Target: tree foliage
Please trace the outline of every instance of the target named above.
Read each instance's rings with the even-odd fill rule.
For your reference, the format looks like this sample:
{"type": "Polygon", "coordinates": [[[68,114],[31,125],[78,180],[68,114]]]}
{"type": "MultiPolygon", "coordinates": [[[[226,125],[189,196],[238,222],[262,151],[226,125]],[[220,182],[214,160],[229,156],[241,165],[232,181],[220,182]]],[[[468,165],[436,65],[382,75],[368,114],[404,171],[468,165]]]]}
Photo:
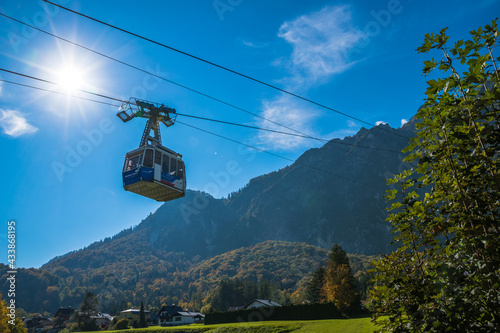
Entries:
{"type": "Polygon", "coordinates": [[[311,280],[307,285],[306,290],[306,298],[308,302],[315,303],[321,303],[325,301],[325,298],[323,293],[323,289],[326,272],[323,267],[319,267],[314,273],[311,280]]]}
{"type": "Polygon", "coordinates": [[[139,319],[140,318],[139,322],[139,326],[140,328],[144,328],[148,326],[146,319],[145,312],[144,304],[142,300],[141,302],[140,309],[139,319]]]}
{"type": "Polygon", "coordinates": [[[438,34],[426,34],[424,44],[416,50],[420,53],[439,52],[440,60],[424,61],[424,74],[436,77],[428,81],[426,104],[417,113],[417,134],[405,151],[410,153],[405,160],[414,166],[388,182],[393,186],[387,194],[391,212],[388,218],[395,230],[394,240],[400,247],[376,263],[377,273],[373,299],[377,311],[376,318],[385,313],[389,313],[389,320],[384,321],[382,332],[500,332],[500,244],[499,225],[500,185],[499,162],[500,140],[499,117],[500,83],[498,67],[499,57],[494,57],[494,48],[498,41],[498,29],[496,20],[491,24],[471,32],[471,40],[460,40],[451,45],[445,28],[438,34]]]}
{"type": "Polygon", "coordinates": [[[123,318],[123,319],[118,320],[115,326],[116,329],[119,330],[127,329],[129,325],[129,323],[127,319],[123,318]]]}
{"type": "Polygon", "coordinates": [[[23,324],[21,319],[17,313],[15,319],[9,316],[10,311],[5,304],[4,300],[2,298],[2,294],[0,294],[0,332],[5,333],[26,333],[27,331],[23,324]],[[14,320],[14,324],[11,324],[12,320],[14,320]]]}
{"type": "Polygon", "coordinates": [[[209,295],[210,303],[214,310],[223,312],[228,310],[231,307],[239,307],[247,305],[251,301],[255,299],[265,299],[274,301],[281,304],[286,303],[278,286],[268,281],[264,280],[258,283],[251,280],[234,278],[236,279],[225,279],[221,280],[217,288],[209,295]]]}
{"type": "Polygon", "coordinates": [[[359,293],[357,291],[355,280],[350,266],[349,259],[344,251],[339,244],[335,244],[332,248],[327,265],[327,268],[324,277],[323,294],[327,301],[332,302],[342,313],[346,314],[354,312],[359,309],[360,301],[359,293]]]}
{"type": "Polygon", "coordinates": [[[78,329],[81,331],[92,331],[97,330],[95,319],[92,318],[92,316],[97,316],[99,312],[99,301],[96,295],[92,292],[87,292],[80,306],[80,310],[78,314],[78,329]]]}

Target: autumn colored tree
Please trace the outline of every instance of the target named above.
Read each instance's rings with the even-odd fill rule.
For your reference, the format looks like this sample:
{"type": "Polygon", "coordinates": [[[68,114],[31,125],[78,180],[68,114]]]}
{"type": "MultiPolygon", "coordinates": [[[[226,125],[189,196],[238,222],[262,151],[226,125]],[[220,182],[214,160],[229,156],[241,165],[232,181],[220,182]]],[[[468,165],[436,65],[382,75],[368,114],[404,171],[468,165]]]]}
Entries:
{"type": "Polygon", "coordinates": [[[129,323],[127,319],[123,318],[123,319],[118,320],[115,326],[116,329],[119,330],[127,329],[129,327],[129,323]]]}
{"type": "Polygon", "coordinates": [[[500,73],[498,69],[500,58],[494,54],[499,38],[497,19],[490,24],[471,32],[471,39],[450,44],[445,28],[437,34],[426,34],[424,44],[416,50],[420,53],[438,52],[438,57],[424,62],[424,75],[432,74],[435,78],[428,81],[426,105],[417,111],[416,136],[405,150],[410,153],[405,160],[415,166],[389,181],[394,187],[388,191],[387,200],[392,203],[388,219],[395,229],[394,241],[400,248],[376,262],[377,276],[372,300],[376,307],[375,319],[387,314],[390,319],[381,321],[383,332],[500,332],[500,229],[498,224],[500,216],[500,174],[499,170],[500,132],[500,73]]]}
{"type": "Polygon", "coordinates": [[[21,319],[17,315],[14,320],[14,324],[12,324],[12,319],[9,315],[10,311],[6,306],[4,301],[2,298],[2,294],[0,294],[0,332],[11,333],[27,333],[27,329],[24,326],[21,319]]]}
{"type": "Polygon", "coordinates": [[[357,311],[360,305],[360,298],[356,288],[355,280],[353,275],[347,255],[339,244],[335,244],[332,248],[327,265],[323,289],[323,294],[327,301],[332,302],[342,313],[347,314],[357,311]]]}

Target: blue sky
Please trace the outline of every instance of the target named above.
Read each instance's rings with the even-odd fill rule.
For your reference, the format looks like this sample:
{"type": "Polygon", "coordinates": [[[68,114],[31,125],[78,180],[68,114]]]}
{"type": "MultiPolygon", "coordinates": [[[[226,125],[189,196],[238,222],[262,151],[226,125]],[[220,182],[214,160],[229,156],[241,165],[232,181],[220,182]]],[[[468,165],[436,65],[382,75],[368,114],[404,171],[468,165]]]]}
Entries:
{"type": "MultiPolygon", "coordinates": [[[[249,1],[245,0],[189,1],[100,1],[58,0],[62,5],[291,91],[371,123],[388,122],[395,128],[414,115],[424,97],[426,78],[420,75],[425,57],[414,52],[428,32],[436,32],[447,25],[452,39],[466,38],[468,31],[491,22],[500,11],[500,1],[424,1],[249,1]]],[[[0,82],[0,141],[4,163],[0,167],[1,180],[0,243],[0,261],[7,262],[7,222],[13,219],[17,225],[17,267],[38,267],[55,256],[81,248],[137,224],[162,204],[122,190],[121,175],[124,154],[138,146],[145,121],[139,118],[124,125],[116,116],[116,107],[81,100],[0,82]]],[[[38,1],[2,2],[0,12],[123,61],[152,72],[302,132],[327,139],[355,134],[363,124],[171,51],[38,1]]],[[[166,104],[181,113],[270,128],[281,129],[270,123],[25,27],[0,16],[0,67],[64,84],[64,89],[0,71],[2,79],[67,93],[71,86],[122,99],[134,97],[166,104]]],[[[207,134],[181,124],[162,130],[163,144],[184,155],[189,189],[205,190],[218,198],[244,186],[251,178],[287,166],[289,162],[207,134]],[[229,167],[232,173],[221,182],[229,167]]],[[[180,121],[295,160],[307,149],[318,146],[319,142],[179,117],[180,121]]]]}

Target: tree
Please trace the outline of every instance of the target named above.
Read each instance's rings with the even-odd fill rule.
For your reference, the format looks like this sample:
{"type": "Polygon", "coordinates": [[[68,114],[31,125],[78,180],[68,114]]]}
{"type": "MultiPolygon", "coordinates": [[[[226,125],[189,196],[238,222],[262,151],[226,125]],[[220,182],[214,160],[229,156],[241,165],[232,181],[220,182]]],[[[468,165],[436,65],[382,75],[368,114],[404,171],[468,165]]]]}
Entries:
{"type": "Polygon", "coordinates": [[[99,311],[99,301],[96,295],[92,292],[87,292],[80,306],[80,310],[78,314],[78,329],[82,331],[93,331],[97,330],[97,326],[94,319],[92,317],[98,315],[99,311]]]}
{"type": "Polygon", "coordinates": [[[322,303],[325,299],[323,292],[324,283],[326,272],[323,267],[319,267],[313,274],[311,281],[307,284],[306,291],[306,298],[309,302],[314,303],[322,303]]]}
{"type": "Polygon", "coordinates": [[[127,319],[123,318],[123,319],[118,320],[115,326],[117,330],[120,330],[127,329],[129,325],[129,323],[127,319]]]}
{"type": "Polygon", "coordinates": [[[9,321],[13,320],[9,315],[10,311],[5,304],[4,300],[2,298],[2,294],[0,294],[0,332],[11,333],[27,333],[27,330],[22,322],[20,317],[17,314],[14,320],[14,325],[9,321]]]}
{"type": "Polygon", "coordinates": [[[333,302],[340,312],[347,314],[351,313],[359,309],[360,302],[360,298],[357,292],[355,281],[347,255],[340,245],[336,244],[332,247],[332,251],[329,257],[325,277],[323,289],[323,294],[328,301],[333,302]]]}
{"type": "Polygon", "coordinates": [[[141,301],[139,317],[140,317],[139,326],[140,328],[144,328],[148,326],[145,315],[145,311],[143,301],[141,301]]]}
{"type": "Polygon", "coordinates": [[[448,45],[449,37],[444,29],[438,34],[426,34],[424,44],[416,50],[421,54],[439,50],[441,59],[425,61],[423,71],[426,76],[436,69],[447,75],[442,78],[429,80],[424,107],[417,111],[416,134],[405,151],[410,153],[405,160],[414,166],[389,181],[394,188],[388,190],[387,199],[391,203],[389,219],[395,230],[394,242],[400,247],[376,263],[377,275],[372,298],[376,308],[375,319],[385,313],[389,314],[389,320],[384,320],[382,331],[399,332],[500,332],[500,239],[498,222],[500,213],[500,184],[499,161],[500,141],[500,77],[497,64],[500,59],[493,56],[494,48],[498,41],[498,27],[495,19],[492,24],[471,32],[472,39],[448,45]]]}

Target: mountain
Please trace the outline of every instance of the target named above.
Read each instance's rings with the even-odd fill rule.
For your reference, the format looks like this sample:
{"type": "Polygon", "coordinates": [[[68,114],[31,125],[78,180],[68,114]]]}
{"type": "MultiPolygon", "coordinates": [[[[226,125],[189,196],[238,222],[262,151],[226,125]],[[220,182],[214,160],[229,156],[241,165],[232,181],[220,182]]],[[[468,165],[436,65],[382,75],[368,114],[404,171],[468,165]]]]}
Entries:
{"type": "Polygon", "coordinates": [[[339,243],[349,253],[381,254],[388,251],[391,237],[390,228],[385,219],[387,215],[385,199],[386,179],[403,170],[405,166],[402,162],[404,155],[400,152],[408,143],[413,133],[413,122],[395,130],[388,125],[380,125],[369,130],[362,128],[356,135],[340,140],[332,140],[322,147],[306,151],[294,164],[281,170],[251,180],[243,190],[231,197],[225,205],[238,216],[240,225],[250,226],[254,243],[268,239],[305,242],[309,244],[328,249],[335,243],[339,243]],[[371,149],[348,146],[353,144],[373,148],[371,149]]]}
{"type": "MultiPolygon", "coordinates": [[[[280,170],[252,179],[243,189],[230,195],[228,199],[216,199],[205,193],[188,190],[185,197],[165,203],[153,214],[149,216],[130,233],[113,239],[113,244],[93,244],[83,252],[74,253],[51,262],[46,267],[56,265],[71,266],[74,257],[87,256],[96,249],[112,247],[118,249],[123,237],[135,243],[135,247],[149,253],[182,253],[189,258],[199,256],[206,258],[245,246],[253,245],[268,240],[277,240],[306,243],[328,249],[335,243],[339,243],[349,253],[378,254],[389,251],[391,236],[390,227],[385,220],[387,215],[384,197],[387,188],[386,179],[404,170],[403,153],[399,153],[408,143],[408,137],[413,135],[413,121],[398,129],[393,129],[388,125],[380,125],[369,130],[362,128],[355,136],[330,141],[322,147],[308,150],[293,164],[280,170]]],[[[84,265],[103,265],[111,257],[90,256],[88,260],[79,262],[84,265]]]]}
{"type": "MultiPolygon", "coordinates": [[[[242,189],[223,199],[216,199],[208,194],[196,191],[187,191],[185,197],[164,204],[135,227],[123,231],[113,237],[94,243],[83,249],[53,259],[38,270],[22,272],[41,278],[38,282],[45,290],[47,300],[40,296],[39,301],[25,306],[28,311],[48,311],[61,305],[77,306],[88,289],[98,293],[104,309],[115,313],[130,302],[136,306],[142,300],[149,305],[178,303],[186,306],[199,308],[204,305],[208,293],[219,279],[236,277],[271,280],[288,293],[294,292],[320,263],[333,244],[339,242],[347,253],[375,255],[390,251],[391,228],[386,221],[385,201],[386,179],[405,169],[402,151],[414,132],[414,121],[410,122],[398,129],[393,129],[388,125],[380,125],[368,130],[363,128],[354,136],[330,141],[322,147],[308,150],[291,165],[277,171],[254,178],[242,189]]],[[[3,279],[0,286],[2,291],[7,290],[3,279]]]]}

